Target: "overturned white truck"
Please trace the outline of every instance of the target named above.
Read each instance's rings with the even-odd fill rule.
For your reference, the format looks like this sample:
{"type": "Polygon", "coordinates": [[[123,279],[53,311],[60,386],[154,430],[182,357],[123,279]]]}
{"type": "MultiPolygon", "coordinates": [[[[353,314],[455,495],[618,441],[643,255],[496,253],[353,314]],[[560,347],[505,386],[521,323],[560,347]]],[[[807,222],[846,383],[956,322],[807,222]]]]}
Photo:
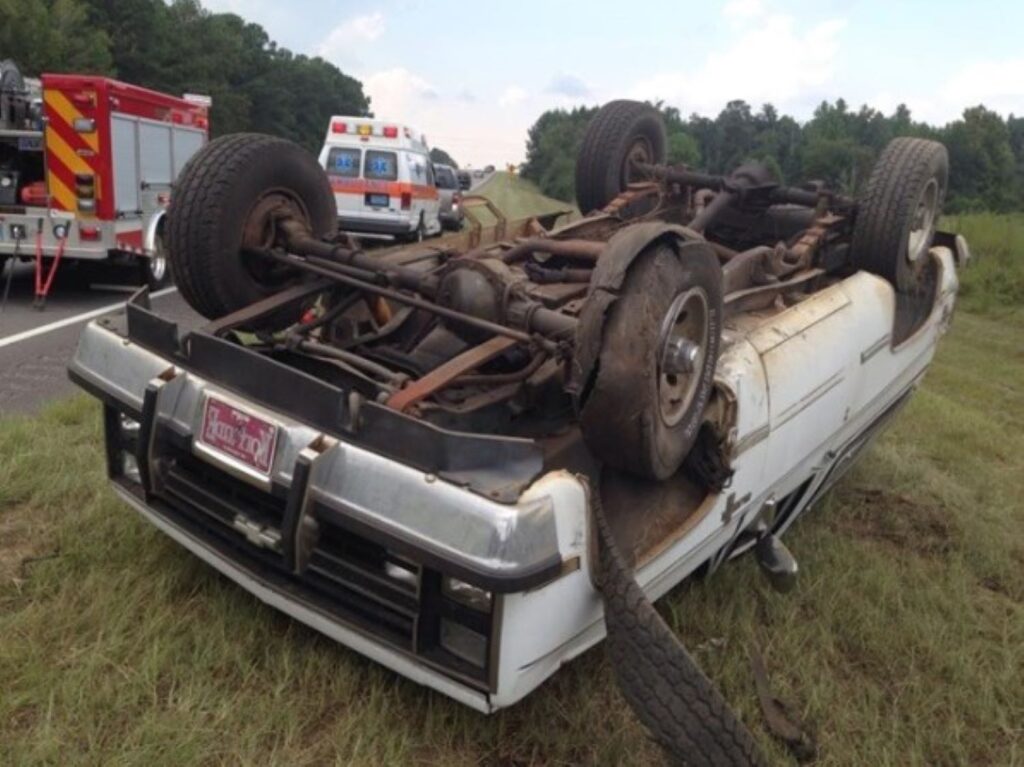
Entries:
{"type": "Polygon", "coordinates": [[[166,239],[180,292],[211,324],[186,335],[150,310],[144,293],[130,301],[125,316],[88,325],[69,369],[72,378],[104,403],[109,477],[120,496],[163,531],[257,597],[396,671],[485,713],[514,704],[576,655],[609,636],[614,666],[628,699],[673,759],[690,764],[744,764],[758,761],[753,739],[648,604],[699,568],[712,571],[729,558],[751,550],[779,588],[792,584],[797,564],[779,539],[799,515],[824,494],[915,390],[950,319],[967,244],[935,229],[948,176],[945,148],[921,139],[895,139],[883,153],[859,202],[819,186],[783,187],[756,164],[719,177],[665,164],[665,134],[655,109],[621,100],[601,109],[587,131],[577,163],[577,196],[585,217],[559,229],[537,220],[470,228],[462,235],[370,254],[337,233],[332,191],[316,160],[286,140],[238,134],[213,141],[190,161],[171,200],[166,239]]]}

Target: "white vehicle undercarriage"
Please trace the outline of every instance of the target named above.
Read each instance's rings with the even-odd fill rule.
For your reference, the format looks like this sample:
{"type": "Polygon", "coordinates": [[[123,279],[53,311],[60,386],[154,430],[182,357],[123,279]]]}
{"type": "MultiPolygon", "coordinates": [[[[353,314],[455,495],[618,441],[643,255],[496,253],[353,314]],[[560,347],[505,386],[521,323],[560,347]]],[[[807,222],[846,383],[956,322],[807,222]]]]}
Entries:
{"type": "Polygon", "coordinates": [[[885,150],[859,202],[817,185],[785,188],[754,164],[722,178],[664,164],[664,130],[652,107],[615,101],[600,111],[585,136],[577,166],[577,198],[585,218],[558,229],[533,220],[372,254],[336,232],[332,196],[317,162],[287,141],[235,135],[212,141],[186,167],[169,210],[167,248],[184,297],[212,323],[186,336],[150,310],[144,292],[130,302],[124,320],[99,320],[85,330],[69,374],[105,403],[108,469],[118,494],[165,532],[256,596],[367,656],[485,713],[517,702],[568,661],[605,637],[625,696],[671,758],[689,764],[756,764],[754,741],[649,605],[699,567],[709,571],[749,549],[781,590],[793,586],[797,564],[780,537],[838,478],[906,400],[925,372],[952,313],[966,242],[935,230],[946,183],[946,150],[931,141],[898,138],[885,150]]]}

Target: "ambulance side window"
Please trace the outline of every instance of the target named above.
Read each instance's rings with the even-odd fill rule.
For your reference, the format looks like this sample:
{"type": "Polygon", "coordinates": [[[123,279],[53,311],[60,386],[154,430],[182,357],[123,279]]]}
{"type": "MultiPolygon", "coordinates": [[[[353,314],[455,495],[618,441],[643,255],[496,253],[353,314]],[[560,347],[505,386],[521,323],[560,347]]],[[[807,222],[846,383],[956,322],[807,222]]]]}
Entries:
{"type": "Polygon", "coordinates": [[[360,168],[360,158],[361,150],[357,148],[341,148],[335,147],[330,150],[327,161],[327,171],[329,175],[344,177],[355,178],[359,176],[360,168]]]}
{"type": "Polygon", "coordinates": [[[367,150],[364,159],[364,177],[368,179],[391,181],[397,180],[397,156],[395,152],[385,151],[367,150]]]}

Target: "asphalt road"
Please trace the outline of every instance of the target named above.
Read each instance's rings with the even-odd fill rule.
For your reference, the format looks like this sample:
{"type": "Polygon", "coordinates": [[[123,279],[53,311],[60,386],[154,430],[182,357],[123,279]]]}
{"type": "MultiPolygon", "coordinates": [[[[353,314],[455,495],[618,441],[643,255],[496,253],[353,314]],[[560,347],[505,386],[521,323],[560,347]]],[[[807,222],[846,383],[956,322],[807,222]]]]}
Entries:
{"type": "MultiPolygon", "coordinates": [[[[119,311],[130,294],[130,288],[96,284],[96,275],[83,274],[71,264],[59,273],[43,311],[33,309],[34,275],[30,264],[20,264],[15,267],[11,281],[9,297],[0,314],[0,415],[35,412],[51,400],[78,391],[67,378],[66,367],[85,323],[102,315],[119,311]]],[[[156,293],[152,304],[162,314],[176,320],[186,329],[199,323],[201,318],[188,307],[175,289],[171,288],[156,293]]],[[[0,299],[7,282],[8,271],[0,274],[0,299]]]]}

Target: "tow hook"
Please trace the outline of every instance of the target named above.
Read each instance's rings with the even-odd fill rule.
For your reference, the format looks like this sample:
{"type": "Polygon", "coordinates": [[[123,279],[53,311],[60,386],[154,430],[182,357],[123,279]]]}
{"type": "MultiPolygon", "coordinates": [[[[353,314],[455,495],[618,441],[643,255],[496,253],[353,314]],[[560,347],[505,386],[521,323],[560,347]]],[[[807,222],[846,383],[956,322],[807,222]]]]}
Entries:
{"type": "Polygon", "coordinates": [[[795,585],[799,569],[797,561],[783,542],[775,534],[764,534],[758,540],[755,546],[754,553],[759,566],[768,579],[773,589],[781,593],[790,592],[795,585]]]}

